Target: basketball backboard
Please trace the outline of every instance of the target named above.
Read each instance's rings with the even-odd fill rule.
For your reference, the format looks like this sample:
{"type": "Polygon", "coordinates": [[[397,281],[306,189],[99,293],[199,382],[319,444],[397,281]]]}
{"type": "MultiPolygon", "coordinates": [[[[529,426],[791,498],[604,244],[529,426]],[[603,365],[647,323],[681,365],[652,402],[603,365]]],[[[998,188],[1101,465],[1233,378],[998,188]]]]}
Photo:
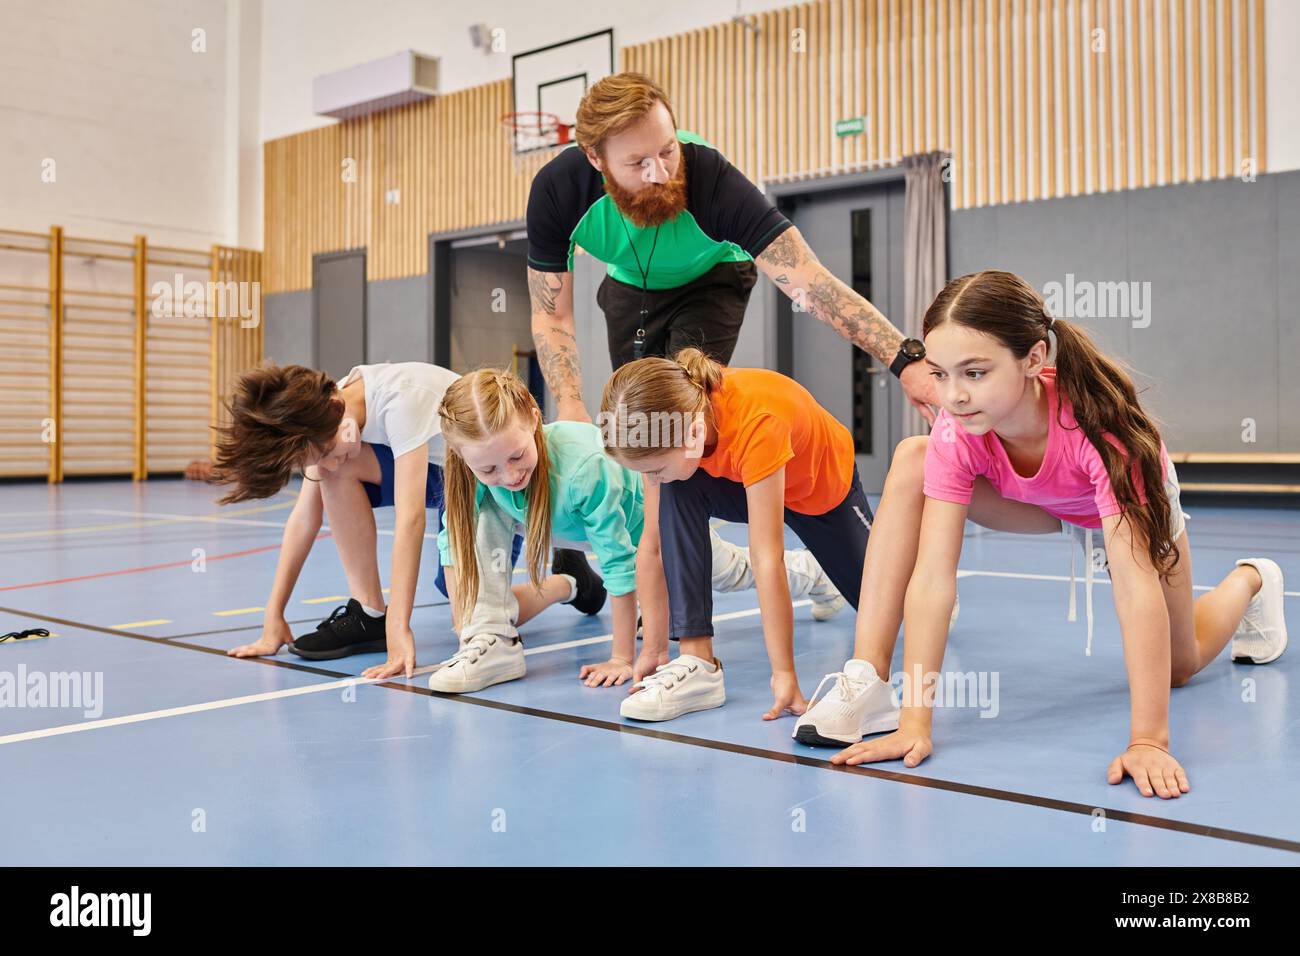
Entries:
{"type": "MultiPolygon", "coordinates": [[[[540,112],[554,115],[562,124],[574,125],[579,104],[589,87],[602,78],[614,72],[614,38],[612,28],[516,54],[512,58],[513,113],[519,114],[540,112]]],[[[516,156],[555,146],[558,140],[553,136],[539,146],[536,138],[519,133],[515,135],[513,146],[516,156]]]]}

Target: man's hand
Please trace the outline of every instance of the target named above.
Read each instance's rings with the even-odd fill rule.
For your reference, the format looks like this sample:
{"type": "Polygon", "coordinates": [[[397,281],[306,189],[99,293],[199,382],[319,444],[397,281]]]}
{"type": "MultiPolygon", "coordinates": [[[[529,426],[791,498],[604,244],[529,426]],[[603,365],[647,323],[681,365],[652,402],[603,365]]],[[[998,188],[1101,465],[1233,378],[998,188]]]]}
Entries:
{"type": "Polygon", "coordinates": [[[929,372],[923,360],[910,362],[900,373],[900,383],[909,401],[931,425],[935,423],[936,415],[931,405],[937,407],[939,403],[933,377],[929,372]]]}

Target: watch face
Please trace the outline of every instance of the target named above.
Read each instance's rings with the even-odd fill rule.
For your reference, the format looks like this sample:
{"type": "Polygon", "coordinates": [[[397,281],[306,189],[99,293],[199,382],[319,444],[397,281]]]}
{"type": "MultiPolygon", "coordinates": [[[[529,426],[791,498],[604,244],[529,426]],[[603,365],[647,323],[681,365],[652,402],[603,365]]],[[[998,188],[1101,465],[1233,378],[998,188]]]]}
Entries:
{"type": "Polygon", "coordinates": [[[910,360],[917,360],[923,358],[926,354],[923,342],[914,338],[908,338],[903,341],[901,345],[901,352],[910,360]]]}

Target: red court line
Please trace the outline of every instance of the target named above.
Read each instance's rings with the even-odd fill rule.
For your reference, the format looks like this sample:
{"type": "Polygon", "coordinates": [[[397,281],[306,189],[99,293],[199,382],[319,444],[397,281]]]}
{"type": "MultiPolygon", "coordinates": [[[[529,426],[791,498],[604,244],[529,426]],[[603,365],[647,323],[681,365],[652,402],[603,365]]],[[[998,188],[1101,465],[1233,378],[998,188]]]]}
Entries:
{"type": "MultiPolygon", "coordinates": [[[[113,576],[123,575],[192,565],[193,559],[162,564],[110,571],[52,580],[5,586],[0,586],[0,592],[61,584],[113,576]]],[[[266,552],[280,548],[281,543],[257,548],[206,557],[204,561],[209,562],[266,552]]],[[[317,536],[316,541],[333,536],[330,532],[323,532],[317,536]]]]}

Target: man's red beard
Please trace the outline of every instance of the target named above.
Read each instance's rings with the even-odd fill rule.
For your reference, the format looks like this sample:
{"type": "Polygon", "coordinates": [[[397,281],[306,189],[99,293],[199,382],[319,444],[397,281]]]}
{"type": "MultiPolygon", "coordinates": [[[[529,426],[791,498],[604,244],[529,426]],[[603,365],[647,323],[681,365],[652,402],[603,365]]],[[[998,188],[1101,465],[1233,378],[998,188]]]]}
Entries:
{"type": "Polygon", "coordinates": [[[620,187],[611,176],[605,176],[605,191],[614,201],[619,210],[638,228],[657,226],[672,219],[686,208],[686,162],[683,154],[674,178],[663,184],[648,183],[635,194],[620,187]]]}

